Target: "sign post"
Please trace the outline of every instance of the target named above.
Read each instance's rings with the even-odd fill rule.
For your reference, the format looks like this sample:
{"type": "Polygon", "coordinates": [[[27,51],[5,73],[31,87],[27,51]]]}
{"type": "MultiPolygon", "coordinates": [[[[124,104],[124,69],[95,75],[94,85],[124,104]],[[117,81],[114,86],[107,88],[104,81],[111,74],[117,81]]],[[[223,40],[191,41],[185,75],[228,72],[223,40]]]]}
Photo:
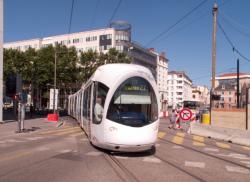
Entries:
{"type": "Polygon", "coordinates": [[[57,110],[58,98],[58,89],[57,89],[50,89],[50,96],[49,109],[53,110],[51,109],[53,109],[57,110]],[[54,91],[54,90],[55,90],[55,94],[54,91]]]}

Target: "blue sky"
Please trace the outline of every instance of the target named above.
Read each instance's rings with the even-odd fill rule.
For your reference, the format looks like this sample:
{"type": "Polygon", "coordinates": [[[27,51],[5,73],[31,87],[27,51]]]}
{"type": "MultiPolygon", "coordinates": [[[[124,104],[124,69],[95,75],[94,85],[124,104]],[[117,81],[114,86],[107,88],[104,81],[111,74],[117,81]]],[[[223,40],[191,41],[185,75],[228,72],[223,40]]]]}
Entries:
{"type": "MultiPolygon", "coordinates": [[[[127,20],[132,26],[132,39],[147,47],[153,47],[159,52],[165,51],[169,61],[169,70],[185,70],[195,84],[210,86],[212,45],[212,11],[213,3],[217,2],[219,6],[219,10],[218,19],[227,34],[237,49],[250,60],[250,10],[250,1],[246,0],[209,0],[197,10],[185,19],[173,29],[159,39],[149,44],[149,42],[162,32],[175,23],[189,11],[203,1],[201,0],[122,0],[119,8],[113,20],[127,20]]],[[[72,0],[4,0],[4,41],[6,42],[36,38],[68,33],[71,5],[72,0]]],[[[106,27],[119,0],[75,0],[72,22],[71,32],[76,32],[106,27]]],[[[217,57],[216,72],[231,72],[236,66],[236,60],[240,57],[241,72],[250,72],[250,62],[246,61],[232,51],[232,47],[229,45],[221,31],[217,27],[217,57]]]]}

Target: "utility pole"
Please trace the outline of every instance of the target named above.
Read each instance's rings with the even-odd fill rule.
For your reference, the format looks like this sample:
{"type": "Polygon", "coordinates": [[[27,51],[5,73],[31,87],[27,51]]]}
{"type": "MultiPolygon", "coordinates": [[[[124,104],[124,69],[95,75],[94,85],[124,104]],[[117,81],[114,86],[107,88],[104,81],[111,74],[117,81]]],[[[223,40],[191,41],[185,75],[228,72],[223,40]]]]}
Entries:
{"type": "Polygon", "coordinates": [[[55,49],[55,55],[54,70],[54,85],[53,100],[53,113],[56,114],[56,104],[55,106],[56,102],[55,104],[56,98],[56,73],[57,69],[56,71],[57,63],[57,53],[55,49]]]}
{"type": "Polygon", "coordinates": [[[237,108],[240,108],[239,95],[240,97],[239,83],[239,59],[237,59],[237,108]]]}
{"type": "Polygon", "coordinates": [[[4,121],[3,120],[3,110],[2,112],[3,108],[3,0],[0,0],[0,122],[4,121]]]}
{"type": "Polygon", "coordinates": [[[216,29],[217,19],[218,7],[216,3],[215,3],[213,7],[213,12],[212,10],[213,14],[213,41],[212,56],[212,92],[215,88],[215,79],[216,63],[216,29]]]}

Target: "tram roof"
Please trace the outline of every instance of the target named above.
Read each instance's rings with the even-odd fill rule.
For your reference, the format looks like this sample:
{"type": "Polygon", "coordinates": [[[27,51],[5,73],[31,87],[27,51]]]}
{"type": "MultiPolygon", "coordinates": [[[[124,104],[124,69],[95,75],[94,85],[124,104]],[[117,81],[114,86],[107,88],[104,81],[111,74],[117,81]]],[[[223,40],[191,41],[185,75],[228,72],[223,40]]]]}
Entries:
{"type": "Polygon", "coordinates": [[[132,64],[126,64],[116,63],[114,64],[107,64],[99,67],[95,72],[90,79],[90,80],[99,81],[110,87],[112,83],[113,83],[120,77],[124,75],[129,74],[135,72],[138,74],[139,73],[144,73],[152,79],[154,79],[150,70],[143,66],[132,64]]]}

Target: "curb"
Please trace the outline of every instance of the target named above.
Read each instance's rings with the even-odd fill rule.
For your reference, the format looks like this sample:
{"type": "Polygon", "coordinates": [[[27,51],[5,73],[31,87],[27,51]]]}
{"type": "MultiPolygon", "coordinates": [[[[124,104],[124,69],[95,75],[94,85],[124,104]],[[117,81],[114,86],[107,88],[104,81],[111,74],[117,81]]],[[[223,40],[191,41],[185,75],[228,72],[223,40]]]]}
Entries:
{"type": "Polygon", "coordinates": [[[207,125],[196,123],[191,123],[190,126],[189,133],[192,134],[207,137],[221,140],[234,143],[237,144],[246,146],[250,146],[250,130],[233,129],[229,128],[218,127],[207,125]]]}

